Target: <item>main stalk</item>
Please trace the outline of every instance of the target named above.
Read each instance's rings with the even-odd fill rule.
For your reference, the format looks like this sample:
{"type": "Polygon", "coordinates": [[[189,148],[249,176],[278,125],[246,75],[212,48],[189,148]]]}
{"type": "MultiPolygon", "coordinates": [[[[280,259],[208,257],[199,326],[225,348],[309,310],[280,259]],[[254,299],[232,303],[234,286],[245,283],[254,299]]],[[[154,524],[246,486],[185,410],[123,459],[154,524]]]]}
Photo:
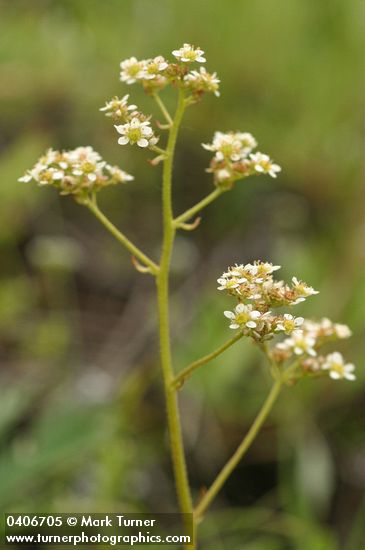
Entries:
{"type": "Polygon", "coordinates": [[[171,352],[169,311],[169,277],[171,257],[175,234],[175,229],[173,223],[172,198],[172,175],[174,152],[179,128],[185,108],[184,94],[180,90],[176,112],[170,129],[163,169],[162,196],[163,218],[163,242],[159,273],[156,278],[158,298],[159,318],[160,346],[161,363],[163,374],[172,460],[178,499],[181,512],[191,514],[193,509],[187,473],[176,390],[172,384],[174,377],[171,352]]]}

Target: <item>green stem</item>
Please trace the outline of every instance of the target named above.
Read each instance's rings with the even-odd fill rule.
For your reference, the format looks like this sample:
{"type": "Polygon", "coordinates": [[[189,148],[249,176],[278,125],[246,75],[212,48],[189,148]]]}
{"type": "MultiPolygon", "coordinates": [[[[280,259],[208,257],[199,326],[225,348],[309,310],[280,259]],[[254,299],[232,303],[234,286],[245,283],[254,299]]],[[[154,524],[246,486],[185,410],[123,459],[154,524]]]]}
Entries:
{"type": "Polygon", "coordinates": [[[172,205],[172,174],[174,153],[178,131],[182,118],[185,106],[183,93],[180,89],[178,103],[172,126],[170,130],[163,168],[163,186],[162,193],[163,215],[163,242],[159,273],[156,278],[158,298],[160,343],[161,366],[163,374],[172,459],[177,493],[181,512],[190,514],[193,510],[189,484],[188,480],[176,392],[171,383],[174,376],[172,363],[169,320],[169,274],[172,250],[175,234],[175,230],[172,223],[173,218],[172,205]]]}
{"type": "Polygon", "coordinates": [[[151,150],[163,156],[167,155],[166,154],[166,151],[163,149],[154,145],[152,146],[150,146],[150,150],[151,150]]]}
{"type": "Polygon", "coordinates": [[[158,265],[154,262],[147,256],[137,247],[120,231],[113,225],[110,221],[100,210],[97,205],[95,197],[85,204],[96,217],[115,238],[136,258],[146,265],[149,269],[152,274],[157,275],[159,269],[158,265]]]}
{"type": "Polygon", "coordinates": [[[221,354],[241,338],[242,338],[244,333],[240,332],[230,339],[221,346],[211,353],[206,355],[199,359],[193,362],[174,377],[172,384],[176,389],[180,389],[193,372],[201,366],[209,362],[221,354]]]}
{"type": "Polygon", "coordinates": [[[153,96],[160,109],[164,116],[169,126],[172,127],[173,123],[173,121],[166,107],[158,94],[154,94],[153,96]]]}
{"type": "Polygon", "coordinates": [[[248,432],[235,452],[220,472],[211,486],[199,503],[195,509],[194,513],[196,521],[200,520],[207,509],[222,487],[237,465],[241,460],[254,440],[272,408],[280,392],[283,382],[278,379],[272,387],[270,392],[261,409],[248,432]]]}
{"type": "Polygon", "coordinates": [[[216,189],[195,205],[191,208],[186,211],[173,220],[174,227],[178,228],[180,224],[185,222],[191,218],[216,199],[223,193],[227,190],[217,187],[216,189]]]}

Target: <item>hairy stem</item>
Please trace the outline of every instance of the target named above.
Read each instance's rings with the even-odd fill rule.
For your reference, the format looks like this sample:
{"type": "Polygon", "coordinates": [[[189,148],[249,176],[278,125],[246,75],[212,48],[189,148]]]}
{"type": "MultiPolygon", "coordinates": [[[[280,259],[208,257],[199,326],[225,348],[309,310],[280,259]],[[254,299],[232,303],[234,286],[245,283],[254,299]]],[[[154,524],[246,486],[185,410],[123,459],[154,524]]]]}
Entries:
{"type": "Polygon", "coordinates": [[[283,382],[278,379],[272,387],[270,392],[261,409],[248,432],[235,452],[220,472],[213,483],[195,509],[194,513],[196,521],[200,520],[207,509],[237,465],[241,460],[257,435],[271,410],[280,392],[283,382]]]}
{"type": "Polygon", "coordinates": [[[223,193],[227,190],[217,187],[216,189],[195,205],[191,208],[186,211],[173,220],[174,227],[179,227],[179,225],[185,222],[190,219],[196,214],[198,213],[204,208],[216,199],[223,193]]]}
{"type": "Polygon", "coordinates": [[[93,200],[88,201],[86,205],[89,209],[96,217],[115,238],[136,258],[140,261],[146,266],[147,266],[152,274],[157,275],[159,269],[158,265],[154,262],[147,256],[136,246],[120,231],[113,225],[110,221],[100,210],[98,206],[94,196],[93,200]]]}
{"type": "Polygon", "coordinates": [[[180,91],[178,103],[172,126],[170,130],[166,151],[166,156],[163,167],[163,186],[162,193],[163,215],[163,242],[159,273],[156,279],[158,296],[160,343],[161,364],[163,373],[172,459],[177,493],[181,513],[192,513],[192,502],[186,466],[176,391],[171,384],[174,376],[171,353],[169,317],[169,275],[171,256],[175,233],[173,225],[172,199],[171,195],[172,187],[172,173],[174,152],[178,131],[185,107],[183,91],[180,91]]]}
{"type": "Polygon", "coordinates": [[[206,355],[199,359],[193,362],[174,377],[173,381],[173,385],[176,389],[180,389],[193,372],[201,366],[211,361],[217,357],[230,347],[241,338],[242,338],[244,333],[240,332],[230,339],[221,346],[211,353],[206,355]]]}

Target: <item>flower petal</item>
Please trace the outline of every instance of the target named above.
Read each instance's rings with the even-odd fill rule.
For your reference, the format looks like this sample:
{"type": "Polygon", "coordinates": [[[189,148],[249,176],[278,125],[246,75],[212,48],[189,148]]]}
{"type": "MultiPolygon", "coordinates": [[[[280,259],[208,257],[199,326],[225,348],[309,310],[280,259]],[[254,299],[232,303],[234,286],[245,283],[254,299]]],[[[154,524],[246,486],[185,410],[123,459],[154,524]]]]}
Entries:
{"type": "Polygon", "coordinates": [[[228,318],[229,319],[234,319],[235,317],[234,313],[230,311],[224,311],[224,316],[228,318]]]}
{"type": "Polygon", "coordinates": [[[125,136],[118,138],[118,144],[123,145],[128,144],[129,142],[129,138],[125,136]]]}
{"type": "Polygon", "coordinates": [[[138,146],[142,147],[143,148],[144,148],[148,146],[148,140],[144,138],[142,138],[137,141],[138,146]]]}
{"type": "Polygon", "coordinates": [[[258,319],[261,315],[261,313],[259,311],[255,310],[250,313],[251,318],[256,319],[258,319]]]}

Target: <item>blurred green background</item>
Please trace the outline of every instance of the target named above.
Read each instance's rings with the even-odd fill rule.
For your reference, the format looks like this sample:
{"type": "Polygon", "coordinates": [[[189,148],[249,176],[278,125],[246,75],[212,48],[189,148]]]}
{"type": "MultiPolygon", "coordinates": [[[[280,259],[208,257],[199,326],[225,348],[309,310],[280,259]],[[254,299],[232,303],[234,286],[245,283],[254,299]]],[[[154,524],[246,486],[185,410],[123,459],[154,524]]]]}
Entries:
{"type": "MultiPolygon", "coordinates": [[[[198,230],[179,235],[175,251],[172,306],[176,367],[181,368],[231,336],[221,312],[233,304],[216,291],[216,279],[231,263],[264,259],[283,265],[283,277],[299,276],[321,291],[319,296],[298,307],[297,313],[349,323],[355,336],[339,348],[359,369],[356,383],[310,380],[284,392],[261,436],[227,484],[201,528],[202,549],[282,550],[290,548],[321,550],[365,548],[364,327],[365,274],[364,157],[365,119],[365,3],[361,0],[259,0],[253,1],[184,0],[1,0],[0,5],[0,278],[0,342],[1,372],[0,443],[0,509],[6,511],[50,512],[85,511],[175,511],[176,504],[170,466],[157,354],[156,315],[152,280],[134,272],[128,256],[84,208],[50,190],[16,182],[48,147],[67,148],[88,144],[136,177],[135,183],[104,191],[99,201],[112,220],[156,258],[160,240],[160,168],[151,168],[146,151],[117,145],[114,127],[98,110],[110,96],[128,94],[145,112],[158,113],[141,90],[119,83],[119,61],[133,55],[143,58],[169,53],[186,41],[205,49],[208,70],[219,72],[222,98],[208,97],[189,110],[183,124],[175,166],[174,210],[179,213],[212,190],[211,176],[204,172],[210,156],[199,144],[210,140],[215,130],[252,131],[262,151],[269,153],[284,169],[278,180],[263,177],[242,182],[206,210],[198,230]]],[[[257,349],[244,341],[195,375],[180,396],[188,460],[195,495],[208,484],[240,441],[271,384],[257,349]]],[[[172,107],[174,99],[167,91],[166,102],[172,107]]]]}

